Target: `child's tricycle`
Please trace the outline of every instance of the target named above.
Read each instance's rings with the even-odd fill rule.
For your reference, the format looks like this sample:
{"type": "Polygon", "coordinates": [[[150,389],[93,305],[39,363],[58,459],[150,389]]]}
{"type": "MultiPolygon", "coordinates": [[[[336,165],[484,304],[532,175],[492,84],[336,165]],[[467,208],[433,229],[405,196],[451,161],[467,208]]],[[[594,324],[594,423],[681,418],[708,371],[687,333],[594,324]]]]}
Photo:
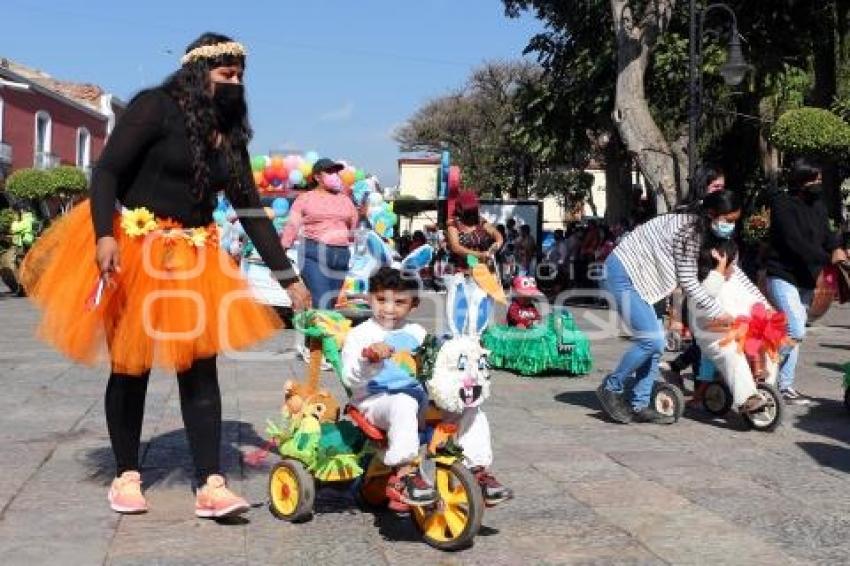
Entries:
{"type": "MultiPolygon", "coordinates": [[[[349,322],[337,313],[317,311],[321,324],[301,329],[311,337],[308,379],[306,384],[287,382],[283,410],[284,424],[269,423],[268,432],[282,459],[270,471],[268,487],[271,513],[278,518],[292,522],[307,521],[312,515],[316,493],[321,488],[353,489],[355,499],[365,508],[384,508],[387,504],[386,487],[391,471],[377,456],[386,444],[385,431],[376,428],[355,407],[347,406],[341,419],[339,406],[331,394],[319,387],[322,354],[334,365],[339,362],[338,344],[334,347],[333,333],[344,333],[349,322]]],[[[462,451],[455,441],[456,425],[444,421],[443,412],[431,406],[426,415],[426,430],[421,434],[420,474],[435,487],[437,499],[432,505],[410,508],[413,522],[427,544],[442,550],[457,550],[470,546],[481,526],[485,505],[480,485],[471,471],[462,462],[462,451]]]]}

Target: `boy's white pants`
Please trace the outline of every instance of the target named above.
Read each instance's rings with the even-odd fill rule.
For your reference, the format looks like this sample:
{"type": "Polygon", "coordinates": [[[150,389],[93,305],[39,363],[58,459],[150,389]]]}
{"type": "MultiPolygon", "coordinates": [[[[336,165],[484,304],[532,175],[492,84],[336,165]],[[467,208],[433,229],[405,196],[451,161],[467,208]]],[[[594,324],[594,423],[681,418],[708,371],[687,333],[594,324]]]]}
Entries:
{"type": "MultiPolygon", "coordinates": [[[[757,392],[751,369],[744,354],[738,351],[738,343],[732,342],[722,347],[720,343],[727,334],[701,330],[709,318],[708,313],[699,308],[692,301],[691,306],[692,319],[691,324],[692,331],[703,355],[710,359],[721,373],[733,396],[733,408],[737,409],[750,397],[757,392]]],[[[756,303],[765,302],[762,298],[754,295],[734,277],[728,280],[719,279],[713,274],[703,283],[707,291],[715,297],[726,313],[734,317],[750,314],[752,308],[756,303]]],[[[775,385],[778,372],[778,364],[772,360],[765,360],[765,369],[767,373],[766,382],[775,385]]]]}
{"type": "MultiPolygon", "coordinates": [[[[407,394],[393,393],[379,393],[358,403],[357,407],[371,423],[387,432],[388,446],[383,456],[384,464],[391,467],[409,463],[417,457],[419,449],[419,409],[417,401],[407,394]]],[[[445,419],[458,425],[458,441],[464,452],[464,464],[469,467],[481,466],[489,467],[493,460],[489,422],[484,412],[477,408],[466,409],[462,414],[443,413],[445,419]]]]}
{"type": "Polygon", "coordinates": [[[462,414],[448,413],[444,412],[444,417],[447,422],[455,422],[458,426],[458,442],[463,449],[464,463],[467,467],[474,467],[478,466],[489,467],[493,460],[490,429],[489,423],[485,413],[478,407],[465,409],[462,414]]]}
{"type": "Polygon", "coordinates": [[[383,456],[383,461],[385,465],[392,467],[412,462],[417,457],[419,449],[419,405],[413,397],[402,393],[379,393],[357,403],[357,407],[370,423],[387,432],[388,446],[383,456]]]}

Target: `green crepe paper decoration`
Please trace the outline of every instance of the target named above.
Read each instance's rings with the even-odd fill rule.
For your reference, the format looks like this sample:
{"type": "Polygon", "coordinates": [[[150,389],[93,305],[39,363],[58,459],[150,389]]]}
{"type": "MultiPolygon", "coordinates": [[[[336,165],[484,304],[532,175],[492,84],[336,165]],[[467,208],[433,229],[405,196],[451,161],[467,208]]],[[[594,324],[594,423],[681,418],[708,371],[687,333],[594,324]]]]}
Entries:
{"type": "Polygon", "coordinates": [[[471,254],[470,254],[466,256],[468,267],[473,268],[477,265],[478,265],[479,261],[477,257],[471,254]]]}
{"type": "Polygon", "coordinates": [[[430,334],[426,336],[416,354],[417,368],[417,380],[424,384],[433,377],[436,360],[440,347],[440,342],[436,336],[430,334]]]}
{"type": "Polygon", "coordinates": [[[338,323],[347,320],[343,315],[335,311],[327,310],[309,310],[294,314],[293,323],[296,329],[307,337],[321,340],[322,351],[325,358],[332,366],[336,375],[349,397],[353,394],[351,390],[342,380],[342,375],[343,371],[340,353],[334,337],[326,334],[324,330],[316,325],[316,315],[320,313],[333,321],[338,323]]]}
{"type": "Polygon", "coordinates": [[[561,371],[571,375],[583,375],[589,372],[593,364],[589,341],[586,335],[578,329],[571,315],[565,313],[548,315],[542,323],[543,327],[534,329],[522,329],[505,325],[496,325],[486,330],[482,337],[482,343],[489,352],[488,359],[494,368],[513,370],[525,376],[538,375],[547,371],[561,371]]]}

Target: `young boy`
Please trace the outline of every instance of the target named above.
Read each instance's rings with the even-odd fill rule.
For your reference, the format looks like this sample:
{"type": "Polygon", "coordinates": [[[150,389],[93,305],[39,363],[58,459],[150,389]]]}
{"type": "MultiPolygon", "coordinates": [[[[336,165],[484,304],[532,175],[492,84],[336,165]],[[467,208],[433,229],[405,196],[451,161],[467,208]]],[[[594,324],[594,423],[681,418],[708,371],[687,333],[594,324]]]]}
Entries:
{"type": "Polygon", "coordinates": [[[348,334],[342,351],[343,381],[353,390],[352,403],[371,423],[387,432],[388,446],[382,460],[388,466],[394,468],[387,487],[390,508],[397,511],[408,511],[410,506],[431,505],[435,500],[435,491],[421,476],[414,462],[419,452],[419,417],[427,402],[427,394],[415,376],[416,367],[413,355],[425,339],[427,332],[421,325],[407,322],[408,315],[419,304],[417,279],[404,276],[397,268],[381,267],[369,280],[369,299],[373,315],[371,319],[353,328],[348,334]]]}

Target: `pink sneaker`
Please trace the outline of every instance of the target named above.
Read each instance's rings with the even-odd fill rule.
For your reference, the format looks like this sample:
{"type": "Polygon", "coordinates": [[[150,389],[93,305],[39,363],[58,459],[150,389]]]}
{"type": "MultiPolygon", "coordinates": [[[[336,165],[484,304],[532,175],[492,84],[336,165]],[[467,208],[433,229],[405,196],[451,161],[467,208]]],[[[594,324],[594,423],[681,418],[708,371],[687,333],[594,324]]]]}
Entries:
{"type": "Polygon", "coordinates": [[[236,495],[227,488],[223,476],[215,474],[208,477],[205,485],[197,490],[195,512],[199,518],[222,518],[236,516],[248,511],[250,507],[246,500],[236,495]]]}
{"type": "Polygon", "coordinates": [[[120,477],[114,479],[108,493],[108,500],[113,511],[124,514],[138,514],[148,512],[148,507],[146,501],[141,491],[141,479],[138,471],[127,471],[122,473],[120,477]]]}

